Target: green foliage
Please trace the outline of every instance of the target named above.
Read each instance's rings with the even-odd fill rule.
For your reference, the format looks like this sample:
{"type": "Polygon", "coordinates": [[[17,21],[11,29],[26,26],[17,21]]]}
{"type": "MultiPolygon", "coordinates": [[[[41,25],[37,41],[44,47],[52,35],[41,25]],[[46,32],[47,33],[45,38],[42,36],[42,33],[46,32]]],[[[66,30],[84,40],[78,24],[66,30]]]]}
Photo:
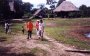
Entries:
{"type": "Polygon", "coordinates": [[[25,13],[30,13],[31,10],[33,6],[31,3],[27,2],[26,1],[23,5],[24,14],[25,13]]]}
{"type": "Polygon", "coordinates": [[[42,4],[37,5],[41,8],[39,9],[42,9],[46,6],[43,4],[42,4]]]}
{"type": "Polygon", "coordinates": [[[90,14],[89,16],[90,12],[90,7],[85,6],[87,5],[82,5],[78,8],[80,9],[80,13],[82,17],[90,17],[90,14]]]}
{"type": "Polygon", "coordinates": [[[15,13],[13,10],[13,12],[10,10],[9,3],[11,1],[7,0],[0,0],[0,17],[1,15],[0,20],[1,18],[7,20],[7,19],[16,18],[20,18],[23,14],[22,4],[22,0],[16,0],[14,1],[15,0],[11,0],[15,2],[14,3],[15,13]]]}

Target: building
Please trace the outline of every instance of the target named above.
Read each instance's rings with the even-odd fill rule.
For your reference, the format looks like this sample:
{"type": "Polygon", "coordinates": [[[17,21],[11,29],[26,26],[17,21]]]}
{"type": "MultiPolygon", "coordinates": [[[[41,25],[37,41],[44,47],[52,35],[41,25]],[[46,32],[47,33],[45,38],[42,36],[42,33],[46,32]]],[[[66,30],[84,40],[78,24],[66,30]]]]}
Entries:
{"type": "Polygon", "coordinates": [[[72,3],[68,1],[63,1],[58,7],[57,6],[55,10],[52,11],[54,12],[58,15],[56,16],[65,17],[72,17],[72,14],[78,13],[79,11],[79,9],[72,3]]]}

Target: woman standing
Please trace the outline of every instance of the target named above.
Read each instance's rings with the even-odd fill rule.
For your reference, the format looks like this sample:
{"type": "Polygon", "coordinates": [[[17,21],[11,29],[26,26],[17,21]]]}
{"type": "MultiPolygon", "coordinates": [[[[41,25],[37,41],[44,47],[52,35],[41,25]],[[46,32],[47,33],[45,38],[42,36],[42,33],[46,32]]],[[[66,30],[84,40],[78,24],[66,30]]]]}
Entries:
{"type": "Polygon", "coordinates": [[[36,33],[39,38],[39,20],[37,20],[35,25],[36,27],[36,33]]]}

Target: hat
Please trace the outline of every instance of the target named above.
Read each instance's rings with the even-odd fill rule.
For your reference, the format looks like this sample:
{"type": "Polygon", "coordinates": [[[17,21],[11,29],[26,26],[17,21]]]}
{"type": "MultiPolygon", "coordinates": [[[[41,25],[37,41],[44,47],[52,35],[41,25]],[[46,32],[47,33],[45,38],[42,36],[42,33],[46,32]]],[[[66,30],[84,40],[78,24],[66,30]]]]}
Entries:
{"type": "Polygon", "coordinates": [[[39,21],[38,19],[37,21],[39,21]]]}

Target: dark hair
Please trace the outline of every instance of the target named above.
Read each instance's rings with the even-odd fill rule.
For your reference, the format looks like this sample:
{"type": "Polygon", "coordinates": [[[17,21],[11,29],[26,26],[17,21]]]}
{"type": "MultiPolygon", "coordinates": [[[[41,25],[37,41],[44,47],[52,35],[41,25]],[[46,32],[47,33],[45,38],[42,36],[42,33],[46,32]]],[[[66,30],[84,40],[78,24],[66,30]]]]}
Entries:
{"type": "Polygon", "coordinates": [[[30,18],[29,21],[32,21],[30,18]]]}
{"type": "Polygon", "coordinates": [[[43,23],[43,20],[41,18],[40,23],[43,23]]]}

